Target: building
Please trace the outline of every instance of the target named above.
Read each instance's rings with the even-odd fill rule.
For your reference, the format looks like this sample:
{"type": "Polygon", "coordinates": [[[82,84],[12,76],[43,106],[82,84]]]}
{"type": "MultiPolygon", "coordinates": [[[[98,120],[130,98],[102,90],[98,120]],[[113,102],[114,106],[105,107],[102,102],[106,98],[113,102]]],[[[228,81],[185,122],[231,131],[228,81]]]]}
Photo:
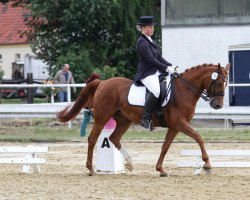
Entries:
{"type": "MultiPolygon", "coordinates": [[[[162,47],[163,51],[163,56],[172,63],[179,66],[179,71],[181,72],[190,67],[205,63],[211,63],[215,64],[219,63],[223,66],[230,62],[229,57],[229,51],[231,51],[233,46],[237,48],[241,44],[245,44],[250,42],[250,0],[161,0],[162,47]]],[[[225,105],[229,106],[229,91],[227,88],[225,99],[225,105]]],[[[235,66],[237,65],[231,67],[233,68],[237,67],[237,71],[243,68],[248,68],[250,72],[250,65],[240,66],[235,66]]],[[[208,104],[202,100],[200,100],[197,106],[205,106],[208,104]]],[[[244,90],[249,90],[249,88],[244,88],[244,90]]],[[[249,99],[249,106],[250,104],[250,97],[249,99]]]]}
{"type": "Polygon", "coordinates": [[[2,78],[9,79],[21,79],[26,77],[26,73],[32,72],[34,79],[46,79],[48,76],[48,72],[46,64],[39,59],[37,59],[36,55],[32,52],[30,44],[25,36],[20,37],[20,32],[28,30],[28,29],[24,22],[24,16],[29,13],[26,9],[19,7],[12,7],[8,4],[0,4],[0,65],[4,72],[4,77],[2,78]],[[32,62],[38,64],[30,67],[31,60],[32,62]]]}

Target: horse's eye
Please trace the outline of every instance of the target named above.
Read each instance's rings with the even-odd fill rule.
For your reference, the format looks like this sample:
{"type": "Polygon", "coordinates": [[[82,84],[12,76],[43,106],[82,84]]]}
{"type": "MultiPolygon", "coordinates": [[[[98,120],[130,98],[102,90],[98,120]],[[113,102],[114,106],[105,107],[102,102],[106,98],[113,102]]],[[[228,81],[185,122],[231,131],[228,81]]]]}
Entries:
{"type": "Polygon", "coordinates": [[[221,87],[223,85],[220,83],[215,84],[218,86],[216,87],[221,87]]]}

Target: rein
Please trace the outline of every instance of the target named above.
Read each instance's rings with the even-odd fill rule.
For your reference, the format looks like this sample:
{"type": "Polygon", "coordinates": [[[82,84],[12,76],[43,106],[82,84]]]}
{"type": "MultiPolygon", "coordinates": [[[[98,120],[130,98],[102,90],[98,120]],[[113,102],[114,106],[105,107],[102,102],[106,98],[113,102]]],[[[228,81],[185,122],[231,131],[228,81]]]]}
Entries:
{"type": "MultiPolygon", "coordinates": [[[[180,78],[181,81],[193,92],[199,96],[204,100],[207,102],[209,102],[216,96],[223,96],[225,95],[224,91],[222,92],[217,92],[215,91],[215,87],[217,82],[217,78],[211,82],[210,86],[209,87],[208,91],[204,90],[201,92],[194,86],[188,81],[183,78],[179,73],[175,72],[173,75],[174,78],[180,78]]],[[[227,81],[217,72],[216,72],[221,79],[225,82],[227,81]]]]}

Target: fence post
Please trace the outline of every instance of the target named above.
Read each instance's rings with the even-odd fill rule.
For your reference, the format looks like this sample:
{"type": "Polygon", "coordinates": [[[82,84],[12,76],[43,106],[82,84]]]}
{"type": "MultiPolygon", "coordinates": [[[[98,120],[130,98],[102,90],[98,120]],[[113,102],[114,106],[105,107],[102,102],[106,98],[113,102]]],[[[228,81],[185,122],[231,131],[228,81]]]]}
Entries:
{"type": "MultiPolygon", "coordinates": [[[[28,104],[32,104],[33,102],[33,88],[27,88],[27,102],[28,104]]],[[[27,84],[33,84],[33,74],[31,73],[27,73],[27,84]]]]}
{"type": "MultiPolygon", "coordinates": [[[[67,85],[67,96],[68,104],[71,103],[71,89],[69,85],[67,85]]],[[[72,124],[72,123],[71,119],[68,123],[68,128],[71,128],[72,124]]]]}
{"type": "Polygon", "coordinates": [[[54,93],[52,89],[51,96],[51,103],[53,106],[54,102],[54,93]]]}
{"type": "Polygon", "coordinates": [[[71,101],[71,89],[69,85],[67,85],[67,98],[69,104],[71,101]]]}

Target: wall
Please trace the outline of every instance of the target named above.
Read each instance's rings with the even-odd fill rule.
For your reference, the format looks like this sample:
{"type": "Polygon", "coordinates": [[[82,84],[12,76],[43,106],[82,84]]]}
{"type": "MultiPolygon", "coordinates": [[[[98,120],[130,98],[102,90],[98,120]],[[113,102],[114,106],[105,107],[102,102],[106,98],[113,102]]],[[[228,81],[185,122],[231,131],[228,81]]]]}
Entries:
{"type": "MultiPolygon", "coordinates": [[[[180,66],[178,71],[181,72],[190,67],[205,63],[211,63],[215,64],[220,63],[223,67],[229,62],[228,57],[228,52],[229,46],[238,44],[249,43],[250,39],[249,32],[250,34],[250,26],[226,26],[206,27],[200,26],[202,27],[162,27],[162,43],[163,57],[175,65],[180,66]]],[[[197,106],[209,106],[204,100],[200,100],[197,106]]],[[[225,97],[225,105],[228,105],[229,102],[228,97],[228,88],[225,97]]]]}
{"type": "Polygon", "coordinates": [[[16,62],[15,61],[15,54],[20,54],[21,58],[20,59],[21,62],[24,62],[24,58],[26,54],[33,55],[34,55],[31,50],[31,48],[29,44],[22,44],[20,45],[0,45],[0,53],[2,56],[2,61],[0,64],[0,65],[5,72],[5,74],[3,78],[10,79],[11,79],[12,75],[12,63],[16,62]]]}
{"type": "Polygon", "coordinates": [[[25,56],[24,61],[24,72],[25,70],[24,78],[27,78],[27,73],[33,73],[33,79],[37,81],[41,80],[45,80],[49,78],[48,66],[40,59],[36,56],[34,56],[28,55],[30,56],[25,56]]]}

